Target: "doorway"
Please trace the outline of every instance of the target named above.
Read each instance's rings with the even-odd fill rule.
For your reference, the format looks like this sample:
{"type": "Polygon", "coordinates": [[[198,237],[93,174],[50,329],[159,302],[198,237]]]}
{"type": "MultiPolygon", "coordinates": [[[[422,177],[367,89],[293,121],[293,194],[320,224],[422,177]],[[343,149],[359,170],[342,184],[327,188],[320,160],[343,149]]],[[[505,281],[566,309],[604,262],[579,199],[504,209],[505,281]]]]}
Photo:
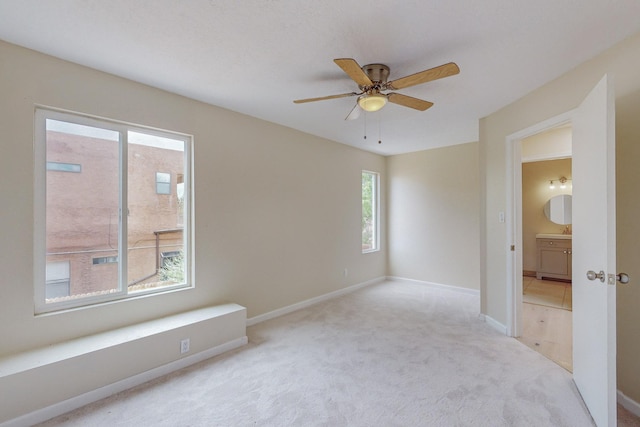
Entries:
{"type": "Polygon", "coordinates": [[[611,79],[605,75],[589,92],[579,105],[573,110],[506,137],[506,223],[511,249],[505,252],[507,267],[507,333],[514,337],[522,334],[522,279],[521,168],[514,166],[521,161],[521,139],[565,123],[571,123],[576,142],[572,147],[572,172],[576,182],[573,195],[573,245],[578,249],[572,254],[573,300],[573,380],[597,425],[615,425],[616,406],[616,287],[616,255],[615,210],[616,204],[615,181],[615,106],[611,79]]]}
{"type": "Polygon", "coordinates": [[[520,219],[522,226],[522,287],[523,291],[521,311],[522,315],[522,332],[518,340],[572,373],[573,368],[572,353],[572,310],[571,259],[572,255],[571,202],[572,189],[571,156],[572,129],[568,123],[544,131],[521,140],[521,161],[522,175],[521,190],[522,206],[520,219]]]}
{"type": "MultiPolygon", "coordinates": [[[[522,141],[530,138],[535,140],[536,136],[557,129],[566,129],[571,133],[571,120],[573,112],[569,111],[523,130],[507,137],[506,144],[507,176],[506,219],[507,234],[513,238],[510,251],[507,252],[507,278],[509,283],[507,287],[507,335],[514,337],[521,337],[523,333],[523,299],[525,280],[523,280],[525,269],[523,263],[523,217],[522,170],[523,158],[527,162],[542,161],[555,159],[572,158],[571,144],[561,144],[548,139],[546,143],[531,144],[524,147],[522,141]]],[[[530,248],[532,239],[527,239],[527,244],[530,248]]],[[[536,270],[530,268],[530,273],[536,270]]]]}

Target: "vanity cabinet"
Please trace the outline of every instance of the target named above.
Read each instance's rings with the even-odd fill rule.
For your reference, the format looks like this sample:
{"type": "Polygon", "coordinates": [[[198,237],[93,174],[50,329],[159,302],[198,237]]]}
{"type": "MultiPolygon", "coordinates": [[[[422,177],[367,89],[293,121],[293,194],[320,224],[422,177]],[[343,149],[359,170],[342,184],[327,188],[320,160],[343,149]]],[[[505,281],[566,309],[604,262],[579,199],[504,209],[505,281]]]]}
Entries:
{"type": "Polygon", "coordinates": [[[536,275],[537,279],[548,278],[566,280],[571,280],[572,274],[571,266],[572,264],[572,240],[563,236],[563,238],[538,237],[536,240],[537,244],[537,266],[536,275]]]}

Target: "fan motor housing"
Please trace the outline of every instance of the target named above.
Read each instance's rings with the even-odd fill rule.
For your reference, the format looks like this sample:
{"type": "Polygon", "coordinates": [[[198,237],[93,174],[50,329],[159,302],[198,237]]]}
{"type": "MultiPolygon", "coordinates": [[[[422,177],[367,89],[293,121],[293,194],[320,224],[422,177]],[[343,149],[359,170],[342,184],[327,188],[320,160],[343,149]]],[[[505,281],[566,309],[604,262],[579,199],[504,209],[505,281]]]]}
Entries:
{"type": "MultiPolygon", "coordinates": [[[[374,84],[382,84],[386,83],[389,75],[390,71],[389,67],[383,64],[369,64],[362,67],[363,72],[365,73],[374,84]]],[[[359,89],[364,89],[361,85],[359,89]]]]}

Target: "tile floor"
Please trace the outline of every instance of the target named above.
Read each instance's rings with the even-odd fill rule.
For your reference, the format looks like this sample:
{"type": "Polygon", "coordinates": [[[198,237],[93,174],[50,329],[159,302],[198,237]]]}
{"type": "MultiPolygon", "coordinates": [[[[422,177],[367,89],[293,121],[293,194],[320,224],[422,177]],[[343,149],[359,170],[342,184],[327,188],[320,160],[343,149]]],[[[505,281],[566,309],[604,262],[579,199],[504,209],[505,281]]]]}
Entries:
{"type": "Polygon", "coordinates": [[[522,335],[517,339],[532,349],[550,359],[572,373],[572,312],[568,310],[549,306],[528,303],[524,303],[522,307],[523,323],[522,335]]]}
{"type": "Polygon", "coordinates": [[[534,277],[523,276],[523,326],[522,335],[519,340],[536,351],[544,355],[572,373],[572,290],[570,282],[547,280],[538,280],[534,277]]]}
{"type": "Polygon", "coordinates": [[[571,283],[567,282],[548,280],[538,280],[534,277],[523,277],[523,302],[533,304],[562,309],[572,311],[572,290],[571,283]]]}

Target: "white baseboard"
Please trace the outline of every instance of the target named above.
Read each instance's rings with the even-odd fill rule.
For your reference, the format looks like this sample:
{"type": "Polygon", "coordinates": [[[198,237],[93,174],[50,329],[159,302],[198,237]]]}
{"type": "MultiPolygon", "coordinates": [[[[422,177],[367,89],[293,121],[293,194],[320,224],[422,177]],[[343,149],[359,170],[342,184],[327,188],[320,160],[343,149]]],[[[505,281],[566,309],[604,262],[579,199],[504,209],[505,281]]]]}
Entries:
{"type": "Polygon", "coordinates": [[[261,322],[275,318],[313,305],[322,302],[353,292],[364,287],[385,281],[385,277],[380,277],[341,289],[316,297],[293,304],[270,312],[247,319],[247,326],[251,326],[261,322]]]}
{"type": "Polygon", "coordinates": [[[464,293],[476,296],[480,296],[480,291],[475,289],[465,288],[456,286],[441,284],[433,282],[424,281],[394,276],[387,276],[386,279],[389,280],[407,282],[425,285],[431,287],[449,290],[452,291],[464,293]]]}
{"type": "Polygon", "coordinates": [[[626,409],[630,412],[639,417],[640,417],[640,404],[627,396],[619,390],[617,392],[617,402],[626,409]]]}
{"type": "Polygon", "coordinates": [[[0,427],[17,427],[39,423],[63,414],[91,403],[165,375],[215,356],[242,346],[248,343],[248,338],[244,336],[201,352],[179,359],[164,365],[130,377],[55,404],[7,421],[0,423],[0,427]]]}
{"type": "MultiPolygon", "coordinates": [[[[389,280],[419,284],[440,289],[444,289],[476,296],[480,296],[480,291],[478,290],[436,283],[394,276],[387,276],[386,280],[389,280]]],[[[481,313],[480,315],[487,324],[502,334],[507,335],[507,327],[491,317],[481,313]]]]}
{"type": "Polygon", "coordinates": [[[487,324],[502,334],[507,335],[507,327],[501,323],[489,316],[484,314],[481,314],[487,324]]]}

